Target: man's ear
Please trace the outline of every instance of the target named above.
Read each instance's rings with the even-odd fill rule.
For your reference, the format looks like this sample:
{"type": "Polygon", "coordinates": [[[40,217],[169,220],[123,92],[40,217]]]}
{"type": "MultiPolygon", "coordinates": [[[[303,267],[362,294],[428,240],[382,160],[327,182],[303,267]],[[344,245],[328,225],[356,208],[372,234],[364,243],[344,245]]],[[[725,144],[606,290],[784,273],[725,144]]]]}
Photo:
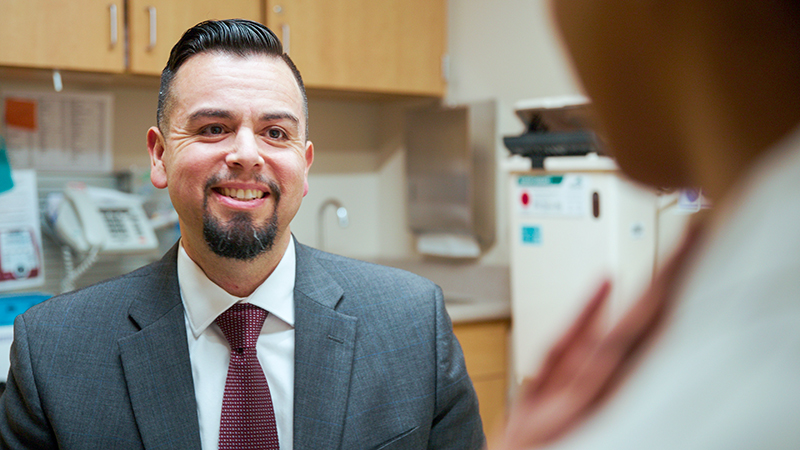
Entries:
{"type": "Polygon", "coordinates": [[[165,150],[165,142],[164,137],[158,127],[150,127],[147,133],[147,144],[151,165],[150,176],[152,184],[157,188],[162,189],[167,188],[167,175],[163,159],[165,150]]]}
{"type": "Polygon", "coordinates": [[[305,174],[304,187],[304,191],[303,196],[306,196],[309,190],[308,177],[309,171],[314,159],[314,149],[312,141],[307,141],[306,146],[305,155],[304,155],[306,162],[305,174]]]}

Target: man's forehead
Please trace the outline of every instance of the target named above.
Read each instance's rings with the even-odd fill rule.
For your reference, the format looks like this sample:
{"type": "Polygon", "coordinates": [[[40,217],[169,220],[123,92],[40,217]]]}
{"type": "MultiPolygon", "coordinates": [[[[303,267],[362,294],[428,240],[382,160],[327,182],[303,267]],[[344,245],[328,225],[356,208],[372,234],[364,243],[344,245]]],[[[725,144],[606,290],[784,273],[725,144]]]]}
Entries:
{"type": "MultiPolygon", "coordinates": [[[[194,55],[190,57],[179,67],[175,73],[175,80],[181,79],[183,75],[199,67],[204,67],[213,69],[218,68],[222,68],[243,63],[248,63],[265,64],[265,70],[274,70],[283,76],[287,76],[293,80],[299,92],[299,86],[295,77],[291,69],[285,60],[279,56],[256,53],[239,54],[227,51],[217,50],[209,50],[194,55]]],[[[207,72],[208,69],[200,72],[200,74],[207,72]]]]}
{"type": "Polygon", "coordinates": [[[195,95],[184,95],[190,93],[202,96],[216,93],[222,90],[231,88],[242,89],[252,88],[256,90],[277,91],[288,87],[293,106],[299,110],[300,116],[304,116],[304,101],[301,89],[295,76],[288,64],[281,57],[256,53],[243,55],[214,50],[197,54],[188,59],[176,72],[173,84],[173,96],[180,104],[182,100],[195,95]],[[223,78],[228,76],[239,76],[244,77],[241,83],[235,83],[234,86],[207,82],[209,78],[218,77],[223,78]],[[256,76],[248,77],[241,72],[242,64],[246,65],[255,64],[243,70],[251,70],[256,76]],[[263,79],[258,76],[263,74],[263,79]]]}

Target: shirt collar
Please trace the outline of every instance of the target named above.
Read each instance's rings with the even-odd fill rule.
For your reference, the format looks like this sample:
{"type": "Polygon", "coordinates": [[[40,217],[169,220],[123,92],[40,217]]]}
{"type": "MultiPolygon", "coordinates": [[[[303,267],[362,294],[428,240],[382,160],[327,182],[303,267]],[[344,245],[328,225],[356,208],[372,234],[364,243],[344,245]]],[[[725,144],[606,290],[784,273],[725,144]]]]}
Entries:
{"type": "Polygon", "coordinates": [[[289,245],[278,265],[269,277],[248,297],[233,296],[209,279],[198,265],[189,257],[181,242],[177,260],[178,278],[182,300],[192,332],[196,338],[223,312],[238,302],[248,302],[260,307],[293,327],[294,323],[294,292],[296,261],[294,240],[291,236],[289,245]]]}

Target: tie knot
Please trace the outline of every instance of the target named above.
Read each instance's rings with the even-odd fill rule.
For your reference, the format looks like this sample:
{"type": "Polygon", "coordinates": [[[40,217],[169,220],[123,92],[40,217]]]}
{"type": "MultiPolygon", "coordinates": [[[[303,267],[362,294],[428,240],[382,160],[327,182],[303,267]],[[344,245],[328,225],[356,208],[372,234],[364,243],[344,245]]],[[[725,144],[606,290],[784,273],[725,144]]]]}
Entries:
{"type": "Polygon", "coordinates": [[[247,348],[255,348],[257,340],[267,314],[265,310],[249,303],[236,303],[231,308],[219,315],[215,321],[220,328],[230,345],[232,351],[247,348]]]}

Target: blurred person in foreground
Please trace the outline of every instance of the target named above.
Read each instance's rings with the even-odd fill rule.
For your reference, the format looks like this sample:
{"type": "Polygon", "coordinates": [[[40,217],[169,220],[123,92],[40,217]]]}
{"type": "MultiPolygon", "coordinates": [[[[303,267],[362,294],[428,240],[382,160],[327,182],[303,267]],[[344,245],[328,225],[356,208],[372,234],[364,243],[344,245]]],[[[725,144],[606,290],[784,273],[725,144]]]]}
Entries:
{"type": "Polygon", "coordinates": [[[554,18],[620,167],[632,178],[655,187],[699,187],[714,203],[709,214],[689,226],[684,242],[627,314],[607,332],[600,325],[609,285],[603,285],[578,319],[549,354],[537,377],[524,384],[494,449],[703,449],[800,449],[800,209],[800,3],[795,0],[609,0],[553,0],[554,18]]]}

